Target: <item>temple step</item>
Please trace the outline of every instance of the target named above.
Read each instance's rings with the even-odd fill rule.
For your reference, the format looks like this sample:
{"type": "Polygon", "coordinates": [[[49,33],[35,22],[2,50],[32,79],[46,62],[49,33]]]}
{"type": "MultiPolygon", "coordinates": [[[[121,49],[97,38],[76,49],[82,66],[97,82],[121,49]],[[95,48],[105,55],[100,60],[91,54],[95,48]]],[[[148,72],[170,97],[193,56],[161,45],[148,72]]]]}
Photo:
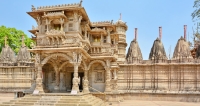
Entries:
{"type": "Polygon", "coordinates": [[[58,94],[55,93],[53,94],[32,95],[28,95],[24,97],[13,100],[10,100],[10,102],[3,102],[0,106],[106,106],[106,102],[102,100],[101,99],[91,95],[92,94],[81,94],[75,95],[65,94],[67,95],[62,94],[58,94]]]}

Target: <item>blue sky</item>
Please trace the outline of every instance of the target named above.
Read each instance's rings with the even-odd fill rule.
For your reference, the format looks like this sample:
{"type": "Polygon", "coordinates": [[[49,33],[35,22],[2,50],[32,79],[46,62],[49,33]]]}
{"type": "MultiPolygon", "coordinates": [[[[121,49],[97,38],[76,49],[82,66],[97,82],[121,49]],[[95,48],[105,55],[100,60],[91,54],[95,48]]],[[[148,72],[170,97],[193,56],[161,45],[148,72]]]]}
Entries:
{"type": "MultiPolygon", "coordinates": [[[[163,35],[162,36],[162,41],[164,45],[165,49],[167,55],[169,55],[169,49],[171,45],[171,51],[170,55],[172,56],[175,47],[178,39],[183,35],[183,25],[187,25],[187,37],[189,33],[189,40],[193,41],[192,40],[192,36],[193,32],[192,27],[194,27],[194,23],[192,20],[191,14],[193,11],[193,0],[84,0],[82,5],[86,10],[91,22],[96,21],[107,21],[114,20],[115,23],[119,18],[121,12],[122,16],[122,21],[127,22],[128,28],[126,35],[127,39],[127,45],[128,43],[127,50],[130,44],[133,39],[134,35],[134,28],[138,28],[138,40],[144,59],[148,59],[151,48],[154,40],[158,37],[158,26],[162,26],[163,35]]],[[[8,27],[14,27],[25,32],[28,36],[32,35],[26,30],[32,29],[32,25],[36,25],[35,20],[30,17],[26,12],[31,11],[31,5],[34,5],[35,7],[61,4],[76,3],[80,2],[80,0],[21,0],[17,0],[15,3],[15,0],[1,0],[0,5],[0,25],[4,25],[8,27]]]]}

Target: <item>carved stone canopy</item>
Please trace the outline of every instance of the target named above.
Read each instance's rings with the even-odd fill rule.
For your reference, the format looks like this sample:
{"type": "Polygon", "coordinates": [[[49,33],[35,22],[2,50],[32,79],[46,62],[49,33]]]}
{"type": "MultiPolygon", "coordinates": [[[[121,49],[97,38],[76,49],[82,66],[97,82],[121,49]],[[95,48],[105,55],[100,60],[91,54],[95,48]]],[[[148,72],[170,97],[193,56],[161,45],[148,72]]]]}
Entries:
{"type": "Polygon", "coordinates": [[[163,45],[160,39],[158,38],[155,40],[150,52],[149,57],[150,60],[155,59],[162,59],[167,60],[167,58],[165,50],[163,45]]]}
{"type": "Polygon", "coordinates": [[[128,50],[128,54],[127,52],[126,58],[128,62],[129,63],[133,63],[134,61],[141,60],[143,59],[142,55],[138,42],[134,39],[131,43],[129,49],[128,50]]]}

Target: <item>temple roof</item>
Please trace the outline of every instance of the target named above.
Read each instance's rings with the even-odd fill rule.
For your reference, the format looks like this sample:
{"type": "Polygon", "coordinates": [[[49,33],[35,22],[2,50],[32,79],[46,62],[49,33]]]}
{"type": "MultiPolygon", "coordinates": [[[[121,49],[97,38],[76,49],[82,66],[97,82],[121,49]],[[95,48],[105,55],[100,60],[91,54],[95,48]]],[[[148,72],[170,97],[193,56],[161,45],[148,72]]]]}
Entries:
{"type": "Polygon", "coordinates": [[[155,40],[150,52],[149,57],[150,60],[155,59],[166,59],[167,61],[167,58],[165,50],[161,40],[158,38],[155,40]]]}
{"type": "Polygon", "coordinates": [[[192,58],[191,54],[190,49],[189,43],[181,36],[181,37],[178,41],[175,48],[173,56],[173,59],[177,59],[181,57],[182,58],[183,57],[192,58]]]}
{"type": "Polygon", "coordinates": [[[130,63],[131,63],[135,60],[142,60],[143,59],[142,54],[138,43],[135,38],[130,44],[130,46],[128,50],[128,52],[126,56],[126,58],[129,64],[130,63]]]}

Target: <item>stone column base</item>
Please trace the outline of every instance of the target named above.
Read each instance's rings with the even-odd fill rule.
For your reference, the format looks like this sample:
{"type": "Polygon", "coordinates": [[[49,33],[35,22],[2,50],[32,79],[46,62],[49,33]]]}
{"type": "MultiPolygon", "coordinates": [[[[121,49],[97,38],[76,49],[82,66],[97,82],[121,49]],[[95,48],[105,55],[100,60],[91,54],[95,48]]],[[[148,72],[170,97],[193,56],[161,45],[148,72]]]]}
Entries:
{"type": "Polygon", "coordinates": [[[90,92],[89,89],[88,84],[88,80],[84,80],[83,85],[83,92],[85,93],[89,93],[90,92]]]}
{"type": "Polygon", "coordinates": [[[79,92],[78,79],[79,78],[73,78],[73,82],[72,91],[77,91],[78,94],[79,92]]]}
{"type": "Polygon", "coordinates": [[[36,90],[39,91],[39,95],[41,93],[45,93],[43,88],[42,79],[40,78],[39,77],[36,81],[36,85],[35,92],[36,90]]]}
{"type": "Polygon", "coordinates": [[[106,80],[106,81],[105,91],[103,92],[110,93],[111,91],[110,80],[106,80]]]}

